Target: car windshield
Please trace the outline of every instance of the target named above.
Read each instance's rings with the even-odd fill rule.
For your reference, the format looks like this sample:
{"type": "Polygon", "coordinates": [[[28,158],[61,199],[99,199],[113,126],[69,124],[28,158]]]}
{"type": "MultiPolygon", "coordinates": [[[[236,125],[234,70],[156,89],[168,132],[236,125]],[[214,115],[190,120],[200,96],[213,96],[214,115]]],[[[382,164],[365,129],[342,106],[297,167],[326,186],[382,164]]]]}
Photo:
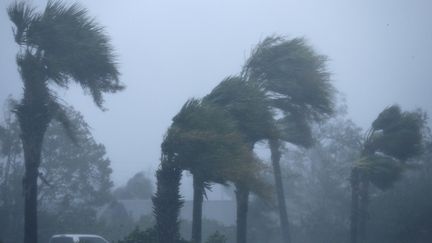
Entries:
{"type": "Polygon", "coordinates": [[[74,243],[73,238],[69,237],[54,237],[56,238],[52,238],[50,241],[50,243],[74,243]]]}
{"type": "Polygon", "coordinates": [[[93,237],[79,237],[79,243],[108,243],[104,240],[99,238],[93,237]]]}

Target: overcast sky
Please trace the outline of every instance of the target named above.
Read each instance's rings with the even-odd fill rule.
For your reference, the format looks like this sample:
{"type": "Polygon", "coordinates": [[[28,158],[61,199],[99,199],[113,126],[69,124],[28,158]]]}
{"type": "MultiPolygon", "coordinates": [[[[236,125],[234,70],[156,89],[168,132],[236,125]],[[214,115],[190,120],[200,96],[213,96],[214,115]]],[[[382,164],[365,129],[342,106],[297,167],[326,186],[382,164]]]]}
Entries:
{"type": "MultiPolygon", "coordinates": [[[[59,95],[84,114],[97,140],[105,145],[112,162],[114,182],[119,186],[139,170],[153,170],[158,166],[162,138],[173,117],[188,98],[204,96],[226,76],[237,74],[254,45],[268,35],[279,34],[291,37],[305,37],[318,52],[330,58],[328,65],[335,87],[345,95],[350,118],[360,126],[367,127],[380,111],[387,106],[396,103],[407,109],[422,108],[432,114],[432,65],[432,1],[385,0],[351,1],[307,1],[303,0],[291,1],[211,0],[181,1],[137,1],[94,0],[80,2],[99,23],[105,27],[118,56],[121,80],[128,88],[121,93],[106,96],[106,106],[109,110],[105,112],[98,110],[89,96],[84,95],[78,87],[73,87],[67,91],[61,91],[59,95]]],[[[21,95],[22,84],[18,76],[15,60],[17,48],[13,41],[10,22],[6,14],[6,7],[12,1],[4,0],[0,2],[0,105],[10,93],[18,99],[21,95]]],[[[40,0],[32,3],[43,5],[47,2],[40,0]]]]}

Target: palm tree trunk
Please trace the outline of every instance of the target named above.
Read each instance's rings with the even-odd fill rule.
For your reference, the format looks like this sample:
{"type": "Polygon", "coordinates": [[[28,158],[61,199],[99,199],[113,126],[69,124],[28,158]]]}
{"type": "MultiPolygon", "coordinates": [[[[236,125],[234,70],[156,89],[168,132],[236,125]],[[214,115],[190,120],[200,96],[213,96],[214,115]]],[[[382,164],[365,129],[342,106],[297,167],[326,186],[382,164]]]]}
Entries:
{"type": "Polygon", "coordinates": [[[202,239],[202,210],[204,191],[204,186],[203,182],[198,176],[194,176],[193,179],[193,187],[194,191],[193,200],[193,209],[192,230],[192,235],[191,242],[194,243],[201,243],[202,239]]]}
{"type": "Polygon", "coordinates": [[[288,218],[285,199],[283,186],[281,173],[280,162],[281,154],[279,150],[280,146],[279,142],[275,140],[271,140],[269,143],[271,151],[271,157],[274,174],[276,192],[278,203],[280,221],[283,240],[285,243],[289,243],[291,242],[289,230],[288,218]]]}
{"type": "Polygon", "coordinates": [[[353,168],[351,172],[351,188],[352,192],[351,205],[350,229],[350,243],[357,243],[358,235],[358,223],[359,215],[358,217],[359,209],[359,171],[355,168],[353,168]]]}
{"type": "Polygon", "coordinates": [[[171,161],[171,156],[162,155],[160,168],[156,171],[157,185],[157,189],[155,194],[152,198],[153,205],[153,209],[156,221],[155,227],[157,232],[158,242],[171,243],[177,242],[180,237],[179,230],[179,219],[180,209],[183,204],[180,194],[180,182],[182,174],[181,169],[177,168],[171,161]]]}
{"type": "Polygon", "coordinates": [[[37,59],[31,55],[27,55],[20,65],[21,69],[21,75],[24,82],[24,93],[23,98],[16,111],[21,131],[21,138],[23,147],[25,167],[25,172],[23,180],[24,206],[24,243],[37,243],[37,185],[38,171],[41,161],[41,154],[43,139],[45,133],[52,118],[52,114],[49,109],[49,105],[50,97],[49,90],[44,80],[44,71],[37,59]]]}
{"type": "Polygon", "coordinates": [[[24,155],[25,165],[25,174],[23,180],[24,206],[24,243],[37,243],[37,220],[37,186],[38,170],[41,160],[41,152],[43,137],[43,133],[42,135],[39,131],[35,131],[31,133],[27,133],[23,134],[22,138],[24,155]]]}
{"type": "Polygon", "coordinates": [[[247,219],[248,207],[249,189],[242,185],[238,185],[237,183],[236,187],[236,191],[237,211],[237,217],[236,221],[237,225],[237,243],[246,243],[247,241],[247,219]]]}
{"type": "Polygon", "coordinates": [[[360,212],[359,216],[359,220],[358,233],[360,242],[362,243],[366,242],[367,236],[367,223],[368,217],[369,195],[369,181],[365,174],[363,172],[360,178],[361,178],[360,191],[359,195],[360,197],[359,202],[360,200],[359,212],[360,212]]]}

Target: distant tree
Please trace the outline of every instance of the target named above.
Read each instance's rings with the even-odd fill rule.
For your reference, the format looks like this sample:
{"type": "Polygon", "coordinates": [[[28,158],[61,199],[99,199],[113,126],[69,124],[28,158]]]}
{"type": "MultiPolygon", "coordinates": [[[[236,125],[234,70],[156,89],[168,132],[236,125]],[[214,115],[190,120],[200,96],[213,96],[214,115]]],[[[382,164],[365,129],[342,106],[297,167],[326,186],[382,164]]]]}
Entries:
{"type": "Polygon", "coordinates": [[[50,123],[54,119],[60,121],[70,131],[71,124],[53,89],[50,89],[50,83],[67,88],[71,81],[77,82],[92,95],[94,101],[98,107],[102,107],[104,93],[113,93],[123,89],[118,80],[119,75],[108,39],[103,30],[94,20],[88,17],[87,10],[75,4],[68,6],[58,1],[49,1],[43,12],[36,12],[34,8],[23,2],[14,2],[8,9],[9,16],[14,25],[14,38],[20,49],[16,59],[24,86],[23,99],[16,105],[15,109],[21,129],[23,147],[25,162],[25,173],[23,181],[24,195],[24,243],[37,243],[37,181],[41,159],[42,146],[45,133],[50,123]]]}
{"type": "Polygon", "coordinates": [[[22,148],[19,136],[19,125],[12,115],[9,113],[5,113],[5,119],[4,124],[0,125],[0,224],[4,227],[0,227],[0,233],[1,239],[5,242],[16,242],[21,240],[10,232],[17,232],[20,230],[20,226],[18,218],[22,218],[22,210],[19,206],[23,204],[22,195],[22,181],[21,181],[23,173],[22,156],[22,148]]]}
{"type": "MultiPolygon", "coordinates": [[[[110,178],[111,172],[110,161],[107,157],[104,146],[95,142],[81,114],[68,107],[65,111],[74,127],[75,141],[81,146],[77,146],[70,139],[58,121],[50,123],[45,136],[41,157],[44,162],[39,169],[39,175],[40,180],[38,198],[40,220],[40,226],[39,239],[46,240],[51,234],[73,230],[87,230],[96,224],[96,208],[100,207],[110,199],[110,191],[112,184],[110,178]],[[84,219],[86,225],[81,224],[84,219]]],[[[7,235],[7,241],[16,242],[20,240],[15,232],[22,226],[21,210],[22,200],[21,179],[24,172],[24,157],[19,137],[20,131],[18,121],[12,117],[5,121],[4,127],[0,125],[0,130],[7,131],[7,136],[0,135],[0,149],[8,154],[2,161],[0,158],[0,171],[5,168],[0,181],[0,187],[9,189],[2,191],[0,199],[0,212],[4,212],[5,217],[0,217],[1,225],[8,225],[0,235],[7,235]]]]}
{"type": "Polygon", "coordinates": [[[354,163],[351,174],[352,201],[351,204],[351,243],[366,242],[366,227],[368,215],[370,183],[383,190],[389,189],[394,183],[400,179],[403,172],[407,167],[407,160],[417,156],[421,153],[422,141],[422,131],[425,120],[424,114],[419,111],[411,112],[402,112],[399,106],[393,105],[383,110],[375,120],[366,135],[359,160],[354,163]]]}
{"type": "Polygon", "coordinates": [[[113,193],[116,198],[121,199],[150,199],[153,193],[153,185],[151,180],[147,177],[145,175],[143,172],[137,172],[132,178],[128,180],[127,184],[123,187],[120,187],[116,189],[113,193]]]}
{"type": "Polygon", "coordinates": [[[215,233],[210,236],[209,237],[206,241],[206,243],[225,243],[227,242],[227,238],[222,234],[218,231],[215,232],[215,233]]]}
{"type": "Polygon", "coordinates": [[[333,99],[334,89],[329,80],[329,74],[326,69],[326,57],[318,54],[301,37],[289,40],[279,36],[273,36],[265,39],[255,47],[242,72],[243,79],[256,84],[265,92],[268,104],[276,111],[275,115],[280,118],[275,117],[278,137],[269,139],[269,143],[279,209],[280,220],[283,238],[286,243],[291,242],[290,237],[286,207],[280,167],[281,154],[280,149],[283,141],[307,148],[312,145],[311,122],[320,121],[333,113],[333,99]]]}

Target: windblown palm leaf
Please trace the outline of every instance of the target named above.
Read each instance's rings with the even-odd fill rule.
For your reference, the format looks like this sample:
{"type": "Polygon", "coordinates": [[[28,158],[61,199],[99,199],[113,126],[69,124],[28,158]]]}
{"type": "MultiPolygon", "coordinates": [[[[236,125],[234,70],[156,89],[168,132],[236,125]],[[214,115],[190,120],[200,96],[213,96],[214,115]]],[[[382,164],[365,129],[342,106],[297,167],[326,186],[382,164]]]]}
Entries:
{"type": "Polygon", "coordinates": [[[378,154],[366,157],[356,162],[355,166],[362,171],[377,188],[384,190],[391,188],[396,181],[399,180],[402,174],[406,167],[403,163],[390,157],[378,154]]]}
{"type": "Polygon", "coordinates": [[[43,80],[51,80],[59,85],[67,87],[70,80],[77,82],[85,89],[89,91],[97,105],[101,108],[103,101],[102,94],[108,92],[113,93],[123,88],[118,79],[119,74],[111,46],[109,44],[109,38],[104,34],[104,29],[88,16],[87,10],[75,4],[69,6],[59,1],[49,1],[44,12],[40,14],[23,2],[16,2],[7,9],[11,20],[15,25],[14,33],[16,42],[27,52],[37,58],[43,68],[43,80]]]}
{"type": "Polygon", "coordinates": [[[241,136],[235,129],[235,124],[224,111],[214,106],[203,103],[198,100],[189,100],[183,107],[179,113],[173,119],[173,124],[169,129],[162,145],[162,149],[164,153],[170,153],[174,155],[174,161],[183,169],[191,171],[192,174],[200,176],[210,182],[222,183],[226,183],[231,174],[236,173],[232,165],[236,165],[254,159],[245,145],[241,136]]]}
{"type": "Polygon", "coordinates": [[[287,113],[303,113],[312,118],[319,119],[324,115],[332,114],[333,109],[333,103],[332,98],[334,90],[329,80],[329,74],[325,67],[326,57],[315,53],[311,47],[307,45],[305,40],[301,38],[296,38],[291,40],[287,40],[282,37],[275,36],[267,38],[263,41],[254,49],[243,70],[243,74],[249,81],[258,83],[270,96],[273,106],[278,108],[287,113]]]}
{"type": "Polygon", "coordinates": [[[237,122],[238,129],[246,138],[252,144],[260,140],[272,138],[276,136],[276,131],[274,126],[273,113],[272,113],[265,93],[255,84],[246,82],[241,77],[229,77],[224,80],[207,95],[204,99],[205,102],[211,103],[221,107],[228,112],[231,117],[237,122]]]}

